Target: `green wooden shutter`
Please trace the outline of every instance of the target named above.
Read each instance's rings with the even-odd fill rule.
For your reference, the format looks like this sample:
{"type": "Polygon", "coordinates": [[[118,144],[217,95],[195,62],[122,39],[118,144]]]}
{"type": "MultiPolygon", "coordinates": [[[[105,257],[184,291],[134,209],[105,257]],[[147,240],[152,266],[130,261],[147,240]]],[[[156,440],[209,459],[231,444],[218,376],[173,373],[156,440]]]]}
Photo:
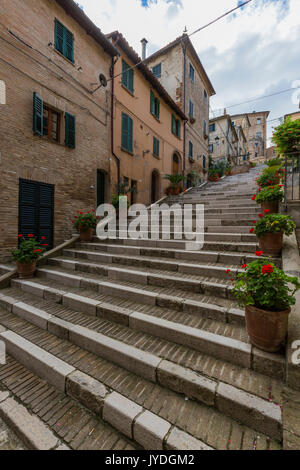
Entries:
{"type": "Polygon", "coordinates": [[[33,98],[33,129],[34,133],[40,136],[43,136],[43,101],[41,97],[35,92],[34,91],[33,98]]]}
{"type": "Polygon", "coordinates": [[[150,94],[150,110],[151,114],[155,115],[155,97],[153,92],[151,89],[150,94]]]}
{"type": "Polygon", "coordinates": [[[159,157],[160,141],[155,137],[153,137],[153,154],[158,157],[159,157]]]}
{"type": "Polygon", "coordinates": [[[176,120],[174,115],[172,115],[172,133],[176,135],[176,120]]]}
{"type": "Polygon", "coordinates": [[[72,33],[66,28],[64,28],[64,53],[65,57],[69,59],[70,61],[74,62],[74,37],[72,33]]]}
{"type": "Polygon", "coordinates": [[[122,61],[122,83],[127,89],[128,87],[128,76],[127,71],[128,67],[127,63],[123,60],[122,61]]]}
{"type": "Polygon", "coordinates": [[[180,139],[181,135],[181,124],[179,120],[177,122],[177,135],[180,139]]]}
{"type": "Polygon", "coordinates": [[[156,100],[156,115],[157,119],[160,119],[160,102],[157,98],[156,100]]]}
{"type": "Polygon", "coordinates": [[[128,74],[128,88],[133,94],[134,92],[134,69],[133,71],[132,69],[127,72],[128,74]]]}
{"type": "Polygon", "coordinates": [[[55,21],[55,49],[56,49],[63,54],[64,52],[64,27],[56,18],[55,21]]]}
{"type": "Polygon", "coordinates": [[[76,144],[75,129],[75,125],[76,121],[75,120],[75,116],[72,115],[66,112],[65,117],[65,145],[71,149],[75,149],[76,144]]]}
{"type": "Polygon", "coordinates": [[[124,113],[122,113],[122,134],[121,145],[123,149],[127,150],[128,142],[128,116],[124,113]]]}
{"type": "Polygon", "coordinates": [[[131,152],[133,152],[133,121],[128,115],[128,150],[131,152]]]}

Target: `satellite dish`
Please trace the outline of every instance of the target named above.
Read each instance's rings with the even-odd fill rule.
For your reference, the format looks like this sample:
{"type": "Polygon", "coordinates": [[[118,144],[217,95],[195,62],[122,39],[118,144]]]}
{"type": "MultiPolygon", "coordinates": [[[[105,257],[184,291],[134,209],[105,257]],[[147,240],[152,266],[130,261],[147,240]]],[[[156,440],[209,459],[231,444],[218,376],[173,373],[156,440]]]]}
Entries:
{"type": "Polygon", "coordinates": [[[105,74],[100,74],[99,77],[99,81],[102,87],[107,87],[107,80],[105,76],[103,75],[105,74]]]}

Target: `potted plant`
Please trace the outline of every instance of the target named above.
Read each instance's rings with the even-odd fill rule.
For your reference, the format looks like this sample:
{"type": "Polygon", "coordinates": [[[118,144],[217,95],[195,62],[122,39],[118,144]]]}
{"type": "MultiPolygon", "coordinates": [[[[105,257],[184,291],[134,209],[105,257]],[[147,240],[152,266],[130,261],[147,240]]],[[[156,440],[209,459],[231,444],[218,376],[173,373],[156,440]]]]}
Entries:
{"type": "Polygon", "coordinates": [[[86,213],[78,211],[78,215],[74,217],[73,223],[73,227],[79,231],[80,237],[81,242],[88,242],[92,240],[95,228],[96,228],[100,218],[95,215],[95,210],[86,213]]]}
{"type": "Polygon", "coordinates": [[[259,245],[261,249],[266,255],[271,256],[280,256],[283,244],[283,234],[288,236],[292,234],[296,227],[296,225],[290,216],[278,214],[267,214],[255,223],[255,227],[253,231],[256,235],[259,241],[259,245]]]}
{"type": "Polygon", "coordinates": [[[227,165],[225,169],[225,172],[226,176],[231,176],[232,174],[232,167],[231,165],[227,165]]]}
{"type": "Polygon", "coordinates": [[[282,171],[281,166],[272,166],[270,167],[265,169],[262,174],[257,180],[257,184],[261,187],[272,186],[277,185],[281,182],[280,181],[282,175],[282,171]]]}
{"type": "Polygon", "coordinates": [[[220,180],[220,176],[218,170],[216,169],[210,169],[208,173],[208,180],[211,182],[218,182],[220,180]]]}
{"type": "MultiPolygon", "coordinates": [[[[22,235],[18,235],[20,241],[19,248],[12,251],[12,258],[16,261],[18,276],[22,279],[27,279],[32,278],[36,269],[36,263],[38,259],[42,256],[45,251],[45,249],[48,245],[45,243],[39,243],[33,234],[29,234],[27,239],[22,235]]],[[[46,241],[46,238],[42,236],[42,241],[46,241]]]]}
{"type": "Polygon", "coordinates": [[[184,182],[186,178],[183,174],[179,174],[173,175],[169,174],[164,176],[164,179],[169,181],[171,184],[167,187],[166,191],[166,195],[178,195],[182,193],[184,189],[183,186],[183,180],[184,182]]]}
{"type": "Polygon", "coordinates": [[[291,117],[287,117],[287,119],[275,129],[272,140],[276,144],[277,148],[277,154],[292,154],[299,151],[300,139],[300,120],[298,119],[292,121],[291,117]]]}
{"type": "Polygon", "coordinates": [[[300,284],[297,277],[291,277],[286,275],[283,271],[270,262],[265,258],[261,258],[263,252],[256,252],[260,258],[247,265],[243,266],[244,271],[238,274],[235,282],[234,280],[234,293],[240,305],[245,307],[246,328],[250,338],[251,343],[255,346],[267,352],[278,352],[285,340],[287,332],[289,315],[291,311],[290,307],[296,303],[294,295],[300,288],[300,284]]]}
{"type": "Polygon", "coordinates": [[[283,201],[284,198],[283,185],[277,185],[275,186],[268,186],[263,188],[259,190],[258,194],[256,196],[256,202],[261,205],[262,210],[271,213],[279,213],[279,202],[283,201]]]}

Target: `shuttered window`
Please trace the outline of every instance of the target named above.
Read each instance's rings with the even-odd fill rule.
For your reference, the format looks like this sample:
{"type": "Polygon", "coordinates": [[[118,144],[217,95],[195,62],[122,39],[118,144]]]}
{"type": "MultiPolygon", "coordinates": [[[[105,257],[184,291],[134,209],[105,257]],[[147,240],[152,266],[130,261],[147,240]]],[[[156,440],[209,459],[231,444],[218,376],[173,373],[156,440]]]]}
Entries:
{"type": "Polygon", "coordinates": [[[192,160],[193,156],[193,144],[190,140],[189,143],[189,158],[191,158],[192,160]]]}
{"type": "Polygon", "coordinates": [[[174,115],[172,115],[172,133],[178,137],[179,139],[181,135],[181,124],[179,119],[178,121],[174,115]]]}
{"type": "Polygon", "coordinates": [[[55,49],[65,56],[70,62],[74,62],[74,37],[73,33],[68,30],[61,22],[55,19],[55,49]]]}
{"type": "Polygon", "coordinates": [[[159,157],[160,153],[160,141],[155,137],[153,137],[153,152],[154,156],[159,157]]]}
{"type": "Polygon", "coordinates": [[[72,115],[66,112],[65,117],[65,145],[71,149],[75,149],[76,145],[76,123],[75,116],[72,115]]]}
{"type": "Polygon", "coordinates": [[[131,153],[133,153],[133,120],[127,114],[123,113],[122,114],[122,128],[121,145],[122,149],[131,153]]]}
{"type": "Polygon", "coordinates": [[[123,60],[122,61],[122,85],[132,93],[134,93],[134,70],[129,68],[131,67],[123,60]]]}
{"type": "Polygon", "coordinates": [[[36,93],[34,91],[33,96],[33,131],[36,135],[43,136],[43,101],[41,97],[36,93]]]}
{"type": "Polygon", "coordinates": [[[194,116],[194,104],[190,99],[189,101],[189,115],[192,119],[194,116]]]}
{"type": "Polygon", "coordinates": [[[152,90],[150,92],[150,110],[151,114],[157,118],[159,121],[160,117],[160,100],[157,98],[155,96],[152,90]]]}
{"type": "Polygon", "coordinates": [[[156,78],[160,78],[161,76],[161,71],[162,67],[161,63],[157,65],[152,68],[152,72],[156,78]]]}

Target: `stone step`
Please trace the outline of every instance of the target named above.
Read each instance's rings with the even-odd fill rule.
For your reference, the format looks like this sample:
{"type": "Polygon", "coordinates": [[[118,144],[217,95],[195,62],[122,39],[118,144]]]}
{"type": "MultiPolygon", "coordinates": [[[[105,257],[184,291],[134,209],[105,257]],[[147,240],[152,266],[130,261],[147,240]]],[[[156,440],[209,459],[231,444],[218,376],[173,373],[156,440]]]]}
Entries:
{"type": "MultiPolygon", "coordinates": [[[[64,320],[63,328],[64,332],[64,339],[67,330],[69,340],[74,344],[97,355],[128,369],[155,383],[172,388],[177,388],[180,380],[180,392],[186,389],[196,400],[208,406],[212,406],[226,415],[234,414],[234,419],[238,419],[245,424],[251,423],[258,430],[280,441],[282,434],[281,409],[268,401],[225,383],[218,383],[194,373],[190,370],[178,366],[168,361],[162,361],[160,357],[156,356],[126,345],[122,342],[110,339],[105,341],[104,335],[64,320]]],[[[30,340],[26,339],[15,332],[12,323],[7,316],[14,318],[13,314],[8,314],[5,319],[0,317],[0,323],[12,328],[12,331],[5,332],[0,335],[6,344],[8,352],[21,361],[27,361],[30,356],[35,362],[35,367],[43,377],[49,379],[48,372],[54,364],[61,360],[41,348],[36,343],[36,339],[30,340]]],[[[59,384],[73,374],[76,369],[65,361],[61,366],[59,384]]],[[[126,406],[122,404],[120,409],[117,401],[113,401],[115,410],[118,414],[125,413],[126,406]]],[[[133,432],[133,438],[145,448],[150,448],[137,438],[137,433],[133,432]]],[[[44,329],[48,329],[54,320],[50,317],[44,329]]],[[[109,414],[108,410],[103,412],[104,421],[109,414]]],[[[171,422],[164,435],[164,439],[171,428],[171,422]]],[[[26,323],[23,319],[23,331],[26,331],[26,323]]],[[[115,417],[113,424],[121,420],[115,417]]],[[[136,416],[146,410],[140,409],[136,416]]],[[[46,337],[41,332],[39,337],[46,337]]],[[[106,398],[103,403],[105,411],[106,398]]],[[[34,312],[32,319],[38,312],[34,312]]],[[[39,328],[35,327],[36,333],[39,328]]]]}
{"type": "MultiPolygon", "coordinates": [[[[258,246],[257,239],[255,235],[249,233],[249,227],[247,234],[239,233],[217,233],[218,229],[219,228],[215,228],[215,232],[211,233],[205,233],[204,242],[205,244],[209,244],[211,242],[223,242],[228,244],[232,244],[232,246],[240,245],[242,244],[247,247],[258,246]]],[[[132,246],[141,246],[163,248],[186,249],[186,242],[181,240],[153,240],[149,237],[144,239],[140,238],[139,240],[133,239],[129,237],[110,237],[108,236],[105,241],[111,243],[128,244],[132,246]]],[[[96,237],[93,237],[93,242],[96,243],[103,242],[96,237]]],[[[247,248],[245,251],[248,252],[247,248]]]]}

